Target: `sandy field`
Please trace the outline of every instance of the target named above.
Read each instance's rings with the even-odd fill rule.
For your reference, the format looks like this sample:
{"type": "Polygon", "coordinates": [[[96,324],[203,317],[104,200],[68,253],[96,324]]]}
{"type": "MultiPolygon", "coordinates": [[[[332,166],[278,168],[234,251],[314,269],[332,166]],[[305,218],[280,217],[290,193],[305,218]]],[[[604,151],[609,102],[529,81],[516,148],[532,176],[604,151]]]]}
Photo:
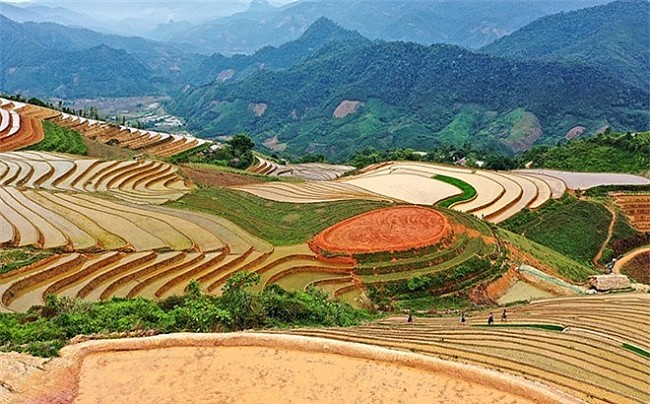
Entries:
{"type": "Polygon", "coordinates": [[[373,176],[363,176],[345,180],[345,183],[355,185],[366,190],[392,198],[415,204],[428,205],[432,205],[443,199],[460,194],[462,191],[454,186],[443,182],[419,176],[406,174],[390,174],[390,176],[383,175],[373,176]]]}
{"type": "Polygon", "coordinates": [[[445,216],[433,209],[411,206],[403,206],[382,209],[369,212],[347,219],[328,228],[315,236],[312,244],[319,249],[330,252],[357,253],[364,253],[384,251],[401,251],[433,245],[440,241],[450,230],[450,226],[445,216]]]}
{"type": "Polygon", "coordinates": [[[43,372],[26,372],[22,381],[13,379],[13,393],[4,392],[0,402],[117,403],[315,403],[549,403],[572,402],[571,398],[539,384],[477,367],[365,345],[299,336],[237,333],[233,334],[180,334],[132,339],[92,341],[64,348],[61,357],[41,365],[43,372]]]}

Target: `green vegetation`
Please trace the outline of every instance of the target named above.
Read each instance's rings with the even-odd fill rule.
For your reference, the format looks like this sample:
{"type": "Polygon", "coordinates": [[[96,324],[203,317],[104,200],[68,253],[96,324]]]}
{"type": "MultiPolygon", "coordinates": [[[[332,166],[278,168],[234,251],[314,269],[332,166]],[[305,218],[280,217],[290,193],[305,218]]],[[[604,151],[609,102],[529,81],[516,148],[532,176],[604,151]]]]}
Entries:
{"type": "Polygon", "coordinates": [[[59,152],[85,156],[88,150],[82,135],[75,131],[58,125],[50,121],[44,120],[42,122],[44,134],[44,139],[40,142],[27,148],[27,149],[32,150],[52,152],[59,152]]]}
{"type": "Polygon", "coordinates": [[[473,199],[477,193],[475,189],[469,184],[459,179],[442,175],[435,175],[433,178],[453,185],[462,190],[462,194],[448,198],[438,203],[437,206],[448,208],[454,204],[458,202],[467,201],[473,199]]]}
{"type": "Polygon", "coordinates": [[[616,192],[637,193],[650,193],[650,185],[609,185],[605,186],[600,186],[587,189],[582,191],[584,196],[597,198],[607,198],[610,192],[616,192]]]}
{"type": "Polygon", "coordinates": [[[385,282],[367,283],[369,297],[373,303],[384,309],[391,309],[398,307],[420,308],[429,303],[441,304],[445,307],[452,308],[464,308],[469,301],[466,293],[466,289],[484,280],[499,274],[505,270],[499,262],[493,263],[490,258],[482,258],[474,255],[468,258],[463,258],[459,263],[453,264],[454,260],[450,260],[451,266],[442,265],[438,268],[434,266],[428,269],[428,273],[416,274],[406,272],[402,274],[395,272],[396,276],[401,274],[401,278],[385,282]]]}
{"type": "Polygon", "coordinates": [[[0,250],[0,275],[33,263],[52,255],[50,252],[28,248],[23,248],[21,249],[4,249],[0,250]]]}
{"type": "Polygon", "coordinates": [[[648,90],[624,83],[604,72],[582,63],[523,62],[474,53],[449,45],[426,46],[407,42],[370,42],[365,39],[327,43],[301,63],[280,71],[260,71],[241,80],[216,81],[210,84],[191,88],[174,98],[166,108],[190,122],[190,130],[207,136],[216,133],[247,133],[259,144],[276,135],[288,154],[300,155],[306,152],[325,155],[329,159],[340,161],[347,159],[355,152],[370,147],[385,151],[398,147],[426,151],[444,144],[468,141],[494,151],[513,153],[529,147],[533,142],[549,144],[562,140],[571,128],[583,124],[591,134],[607,123],[618,130],[647,130],[648,114],[648,90]],[[344,99],[364,102],[356,112],[343,118],[333,118],[333,112],[344,99]],[[254,113],[250,105],[264,103],[267,107],[262,115],[254,113]]]}
{"type": "Polygon", "coordinates": [[[502,227],[553,249],[581,262],[588,262],[595,257],[606,238],[612,215],[601,203],[579,200],[567,195],[558,200],[550,201],[537,210],[533,211],[526,209],[501,224],[502,227]]]}
{"type": "Polygon", "coordinates": [[[647,351],[641,348],[625,343],[621,345],[626,349],[638,354],[646,358],[650,358],[650,352],[647,351]]]}
{"type": "Polygon", "coordinates": [[[244,134],[235,134],[231,140],[225,142],[221,148],[211,149],[211,144],[205,144],[170,157],[169,161],[174,164],[189,163],[199,163],[230,167],[240,169],[244,169],[248,167],[253,163],[254,159],[252,151],[255,145],[251,139],[244,134]]]}
{"type": "Polygon", "coordinates": [[[196,191],[168,205],[177,208],[201,211],[223,217],[233,222],[247,231],[278,246],[296,244],[305,242],[319,232],[332,225],[350,217],[372,210],[390,206],[388,202],[367,201],[357,200],[321,203],[297,204],[293,203],[277,202],[260,198],[245,192],[222,188],[218,189],[212,189],[205,188],[196,191]]]}
{"type": "Polygon", "coordinates": [[[647,88],[647,79],[650,75],[650,68],[647,62],[650,53],[647,44],[647,17],[650,13],[650,7],[647,1],[616,1],[608,4],[544,17],[537,20],[509,35],[502,37],[481,50],[485,52],[504,57],[531,60],[561,60],[567,63],[588,63],[641,88],[647,88]]]}
{"type": "Polygon", "coordinates": [[[271,176],[233,168],[227,166],[223,166],[207,163],[188,163],[182,165],[191,168],[203,169],[235,174],[254,178],[262,182],[292,182],[290,183],[304,182],[304,179],[292,176],[271,176]]]}
{"type": "Polygon", "coordinates": [[[548,324],[493,324],[489,325],[485,324],[473,324],[472,327],[486,327],[493,328],[491,327],[508,328],[527,328],[540,329],[550,331],[563,331],[565,327],[563,326],[548,324]]]}
{"type": "Polygon", "coordinates": [[[559,275],[569,280],[576,282],[585,282],[589,276],[599,273],[586,263],[582,263],[574,260],[562,254],[551,248],[547,247],[520,235],[499,228],[498,233],[499,237],[536,259],[547,266],[557,271],[559,275]]]}
{"type": "Polygon", "coordinates": [[[524,153],[521,157],[521,161],[532,161],[535,167],[541,167],[571,171],[594,172],[613,172],[642,173],[650,170],[650,132],[645,132],[633,134],[629,133],[614,133],[607,131],[591,137],[582,137],[557,146],[537,146],[524,153]]]}
{"type": "Polygon", "coordinates": [[[301,326],[350,326],[371,318],[367,312],[355,309],[342,302],[328,300],[327,294],[315,289],[289,292],[275,285],[258,292],[251,292],[249,287],[259,282],[259,275],[243,272],[235,275],[227,281],[221,298],[202,294],[198,283],[192,281],[185,296],[174,296],[158,302],[144,299],[115,299],[94,303],[53,296],[47,298],[44,306],[34,306],[26,313],[0,313],[0,351],[17,351],[45,357],[53,356],[72,338],[78,335],[117,333],[136,333],[209,332],[232,331],[256,328],[301,326]]]}

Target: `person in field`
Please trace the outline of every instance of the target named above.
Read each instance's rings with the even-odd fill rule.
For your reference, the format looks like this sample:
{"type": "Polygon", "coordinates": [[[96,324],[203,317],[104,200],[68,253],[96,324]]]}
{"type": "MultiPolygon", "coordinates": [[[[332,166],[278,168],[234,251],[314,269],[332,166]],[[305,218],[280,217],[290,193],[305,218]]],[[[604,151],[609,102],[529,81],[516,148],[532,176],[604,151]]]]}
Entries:
{"type": "Polygon", "coordinates": [[[503,309],[503,314],[502,312],[501,320],[502,322],[506,322],[507,320],[507,313],[506,309],[503,309]]]}
{"type": "Polygon", "coordinates": [[[463,311],[461,314],[461,318],[460,320],[461,324],[464,324],[466,321],[465,314],[463,311]]]}
{"type": "Polygon", "coordinates": [[[494,321],[494,318],[493,313],[490,313],[488,320],[488,325],[492,325],[494,321]]]}
{"type": "Polygon", "coordinates": [[[412,323],[413,321],[412,312],[410,309],[409,312],[407,321],[408,323],[412,323]]]}

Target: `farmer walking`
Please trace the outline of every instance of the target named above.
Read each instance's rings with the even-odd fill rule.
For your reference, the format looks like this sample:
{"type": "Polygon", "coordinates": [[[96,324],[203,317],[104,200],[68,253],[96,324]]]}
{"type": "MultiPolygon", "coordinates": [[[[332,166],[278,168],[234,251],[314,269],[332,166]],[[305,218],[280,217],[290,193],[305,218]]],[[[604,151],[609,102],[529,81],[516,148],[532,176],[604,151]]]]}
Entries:
{"type": "Polygon", "coordinates": [[[407,321],[408,323],[412,323],[413,321],[412,312],[410,309],[409,312],[407,321]]]}
{"type": "Polygon", "coordinates": [[[501,320],[502,322],[506,322],[507,320],[507,313],[506,309],[503,309],[503,314],[502,312],[501,320]]]}
{"type": "Polygon", "coordinates": [[[460,320],[461,324],[464,324],[466,321],[465,314],[463,311],[461,314],[461,318],[460,320]]]}
{"type": "Polygon", "coordinates": [[[490,313],[490,315],[488,319],[488,325],[492,325],[494,321],[493,313],[490,313]]]}

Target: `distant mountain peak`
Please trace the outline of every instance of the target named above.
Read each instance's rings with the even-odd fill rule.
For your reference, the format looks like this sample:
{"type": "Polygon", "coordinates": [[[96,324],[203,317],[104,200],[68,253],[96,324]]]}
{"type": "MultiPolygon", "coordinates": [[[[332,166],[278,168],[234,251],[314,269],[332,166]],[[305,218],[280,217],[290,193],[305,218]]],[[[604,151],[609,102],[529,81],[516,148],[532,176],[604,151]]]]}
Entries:
{"type": "Polygon", "coordinates": [[[248,11],[267,11],[275,8],[274,6],[270,4],[268,0],[252,0],[249,6],[248,11]]]}
{"type": "Polygon", "coordinates": [[[355,31],[349,30],[344,28],[332,20],[325,17],[320,17],[311,24],[304,32],[299,40],[302,41],[308,40],[306,41],[314,40],[320,42],[320,40],[325,39],[331,40],[334,39],[363,39],[362,35],[355,31]]]}
{"type": "Polygon", "coordinates": [[[306,33],[310,31],[321,31],[328,30],[326,31],[339,30],[345,30],[342,27],[332,20],[326,17],[321,16],[311,24],[305,32],[306,33]]]}

